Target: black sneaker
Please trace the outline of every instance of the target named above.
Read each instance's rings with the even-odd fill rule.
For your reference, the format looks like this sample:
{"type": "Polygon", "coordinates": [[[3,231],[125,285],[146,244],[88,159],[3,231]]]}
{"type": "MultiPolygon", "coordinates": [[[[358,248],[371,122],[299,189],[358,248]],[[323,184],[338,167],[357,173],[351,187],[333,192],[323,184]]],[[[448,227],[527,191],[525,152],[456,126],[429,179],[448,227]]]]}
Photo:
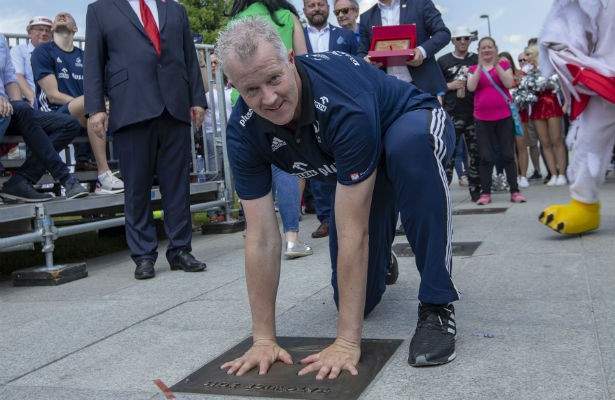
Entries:
{"type": "Polygon", "coordinates": [[[76,178],[70,177],[64,185],[65,193],[65,197],[68,199],[75,199],[85,197],[89,195],[89,193],[80,183],[76,178]]]}
{"type": "Polygon", "coordinates": [[[534,170],[533,174],[527,179],[532,180],[537,180],[542,179],[542,175],[539,171],[535,170],[534,170]]]}
{"type": "Polygon", "coordinates": [[[25,202],[30,203],[43,202],[51,200],[54,198],[51,194],[38,192],[33,186],[26,181],[21,179],[16,181],[12,179],[5,183],[0,196],[8,202],[25,202]]]}
{"type": "Polygon", "coordinates": [[[414,335],[410,343],[408,363],[412,366],[417,367],[438,365],[447,363],[453,360],[456,356],[455,349],[456,329],[454,311],[454,307],[452,304],[446,305],[438,305],[426,304],[420,303],[418,310],[418,320],[414,335]]]}

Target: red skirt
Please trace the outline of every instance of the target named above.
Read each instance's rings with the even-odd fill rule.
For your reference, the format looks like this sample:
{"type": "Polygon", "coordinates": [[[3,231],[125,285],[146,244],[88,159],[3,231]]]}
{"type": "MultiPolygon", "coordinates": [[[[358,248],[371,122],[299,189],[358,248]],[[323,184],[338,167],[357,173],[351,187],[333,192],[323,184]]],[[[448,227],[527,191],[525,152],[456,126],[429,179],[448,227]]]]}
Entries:
{"type": "Polygon", "coordinates": [[[529,121],[529,117],[527,108],[519,111],[521,121],[523,124],[527,124],[529,121]]]}
{"type": "Polygon", "coordinates": [[[546,120],[546,119],[562,117],[563,115],[563,111],[556,94],[550,91],[545,91],[538,96],[538,101],[532,105],[532,111],[530,117],[531,120],[546,120]]]}

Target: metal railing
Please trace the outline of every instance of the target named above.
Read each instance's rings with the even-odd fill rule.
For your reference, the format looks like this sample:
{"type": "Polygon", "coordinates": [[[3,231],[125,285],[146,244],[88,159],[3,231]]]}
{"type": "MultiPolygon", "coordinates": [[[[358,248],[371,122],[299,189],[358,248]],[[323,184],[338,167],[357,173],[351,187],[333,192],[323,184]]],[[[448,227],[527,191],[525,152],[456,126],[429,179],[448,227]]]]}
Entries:
{"type": "MultiPolygon", "coordinates": [[[[191,212],[216,209],[223,210],[227,221],[232,221],[233,199],[234,189],[226,147],[227,107],[223,74],[213,74],[211,66],[211,52],[214,46],[197,44],[197,52],[205,62],[205,67],[202,72],[207,90],[208,112],[211,122],[212,132],[206,132],[204,127],[191,126],[191,136],[192,174],[200,181],[204,172],[205,177],[217,177],[211,184],[199,182],[191,185],[191,194],[216,192],[216,200],[190,205],[191,212]],[[202,146],[197,146],[197,134],[200,130],[202,133],[202,146]],[[200,169],[197,160],[201,156],[206,168],[200,169]]],[[[15,213],[9,207],[14,207],[15,211],[19,210],[24,219],[33,221],[34,231],[0,238],[0,251],[10,251],[30,246],[34,243],[42,243],[48,270],[53,268],[53,241],[59,237],[124,225],[124,217],[119,217],[83,223],[68,227],[55,227],[51,217],[55,215],[87,211],[89,205],[97,210],[102,202],[113,208],[123,203],[123,196],[107,202],[95,199],[90,198],[61,201],[61,204],[57,202],[25,205],[0,205],[0,224],[15,220],[15,213]]],[[[12,46],[27,42],[27,35],[3,34],[12,46]]],[[[84,38],[75,38],[75,43],[79,48],[84,48],[84,38]]]]}
{"type": "MultiPolygon", "coordinates": [[[[2,35],[6,38],[7,41],[10,48],[17,46],[21,44],[28,43],[29,39],[27,34],[4,33],[0,33],[2,35]]],[[[85,37],[74,37],[74,45],[84,50],[85,44],[85,37]]]]}

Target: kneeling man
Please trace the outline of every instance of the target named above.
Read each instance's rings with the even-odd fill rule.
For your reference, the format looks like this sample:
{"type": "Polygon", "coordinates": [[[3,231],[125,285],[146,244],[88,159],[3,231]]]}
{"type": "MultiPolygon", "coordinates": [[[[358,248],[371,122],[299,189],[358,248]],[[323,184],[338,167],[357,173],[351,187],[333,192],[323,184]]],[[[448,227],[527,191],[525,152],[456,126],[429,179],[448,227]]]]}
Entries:
{"type": "Polygon", "coordinates": [[[419,318],[410,346],[409,363],[414,366],[443,364],[455,358],[455,329],[453,302],[459,297],[451,279],[451,209],[445,166],[454,147],[454,128],[436,98],[369,65],[361,60],[340,51],[300,56],[288,55],[274,28],[259,19],[244,19],[230,25],[219,37],[216,51],[230,82],[242,94],[230,118],[227,134],[228,151],[237,192],[242,201],[247,223],[245,259],[247,282],[253,321],[253,346],[244,356],[223,365],[231,373],[241,375],[257,365],[264,374],[275,360],[292,363],[288,353],[276,344],[275,305],[280,269],[281,242],[271,192],[271,164],[305,179],[320,175],[338,180],[331,219],[330,242],[334,295],[339,311],[336,340],[328,348],[303,360],[306,366],[299,374],[317,371],[317,379],[336,378],[343,369],[357,375],[363,319],[379,302],[384,292],[398,208],[421,275],[419,318]]]}

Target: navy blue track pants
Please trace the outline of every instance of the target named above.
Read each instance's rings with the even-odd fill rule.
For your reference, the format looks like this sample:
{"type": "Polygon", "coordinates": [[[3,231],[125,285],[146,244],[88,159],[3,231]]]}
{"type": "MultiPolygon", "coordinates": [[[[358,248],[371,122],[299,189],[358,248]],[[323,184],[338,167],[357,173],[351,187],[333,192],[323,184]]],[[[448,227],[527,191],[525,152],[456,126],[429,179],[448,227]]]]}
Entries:
{"type": "MultiPolygon", "coordinates": [[[[409,242],[415,255],[416,265],[421,278],[418,299],[423,303],[446,304],[458,300],[458,294],[451,279],[452,265],[452,228],[451,203],[445,168],[454,150],[455,134],[453,124],[442,109],[413,111],[404,114],[390,126],[383,139],[383,156],[377,172],[369,222],[369,255],[365,315],[369,314],[380,301],[386,289],[385,280],[389,263],[398,210],[409,242]]],[[[334,289],[334,300],[338,305],[337,270],[337,236],[333,206],[330,228],[330,252],[332,264],[332,285],[334,289]]]]}

